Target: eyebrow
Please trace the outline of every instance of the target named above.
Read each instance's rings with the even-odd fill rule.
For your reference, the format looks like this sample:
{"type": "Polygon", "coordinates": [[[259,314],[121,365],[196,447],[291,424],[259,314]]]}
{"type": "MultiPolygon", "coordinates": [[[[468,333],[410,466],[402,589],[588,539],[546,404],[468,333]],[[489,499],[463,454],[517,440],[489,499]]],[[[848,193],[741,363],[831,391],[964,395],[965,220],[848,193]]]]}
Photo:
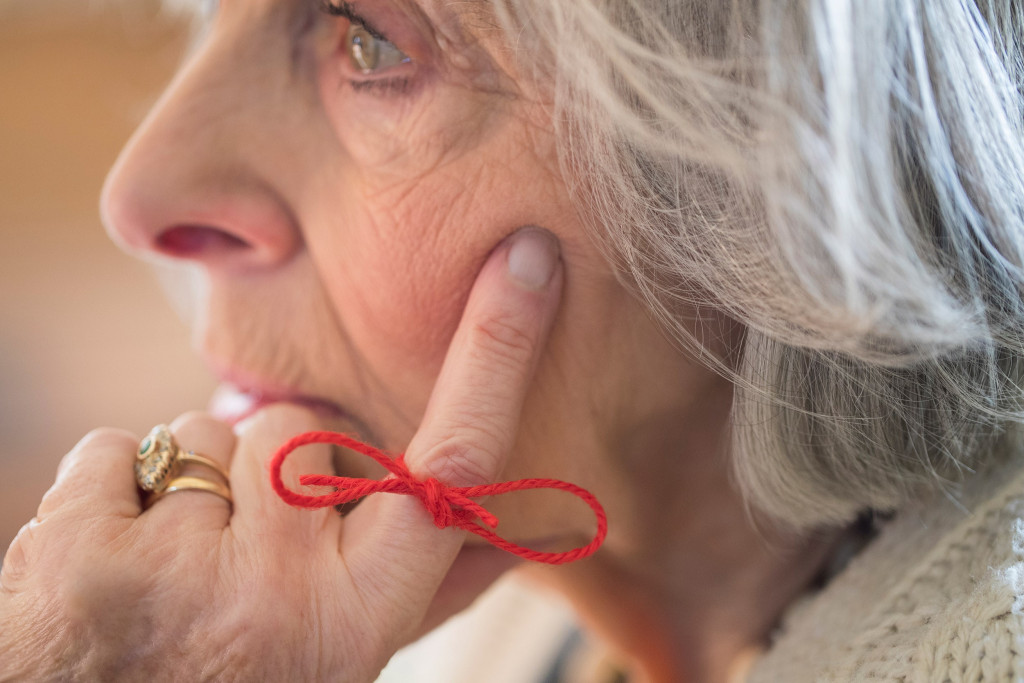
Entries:
{"type": "MultiPolygon", "coordinates": [[[[397,5],[416,10],[440,33],[454,45],[465,44],[466,34],[478,37],[482,34],[497,28],[489,11],[492,6],[491,0],[393,0],[397,5]],[[455,25],[459,27],[455,34],[451,32],[455,25]]],[[[162,7],[173,13],[192,15],[195,22],[193,26],[197,38],[204,28],[209,26],[218,12],[222,0],[160,0],[162,7]]],[[[343,0],[289,0],[303,2],[346,18],[357,19],[369,29],[373,27],[354,8],[353,3],[343,0]]]]}
{"type": "Polygon", "coordinates": [[[370,21],[354,10],[351,3],[344,0],[318,0],[318,6],[321,11],[333,16],[339,16],[350,21],[362,26],[371,36],[380,40],[386,40],[381,32],[374,27],[370,21]]]}

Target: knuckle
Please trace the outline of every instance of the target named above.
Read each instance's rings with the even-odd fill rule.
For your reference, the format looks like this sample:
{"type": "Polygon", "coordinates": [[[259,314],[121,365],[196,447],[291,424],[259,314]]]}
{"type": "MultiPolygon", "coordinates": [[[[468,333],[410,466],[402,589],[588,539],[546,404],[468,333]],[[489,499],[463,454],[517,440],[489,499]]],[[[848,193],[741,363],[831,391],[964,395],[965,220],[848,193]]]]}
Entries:
{"type": "Polygon", "coordinates": [[[192,423],[196,423],[217,422],[208,412],[197,410],[191,410],[180,415],[171,423],[170,427],[172,431],[179,429],[183,426],[192,423]]]}
{"type": "Polygon", "coordinates": [[[38,523],[34,520],[21,528],[11,544],[4,557],[3,564],[0,568],[0,590],[11,591],[27,577],[31,574],[31,569],[34,547],[35,528],[38,523]]]}
{"type": "Polygon", "coordinates": [[[311,431],[317,429],[320,424],[315,412],[307,407],[288,402],[279,402],[268,405],[242,421],[235,426],[235,430],[243,440],[248,441],[285,438],[301,431],[311,431]]]}
{"type": "Polygon", "coordinates": [[[512,364],[525,364],[532,356],[536,346],[535,337],[523,328],[516,316],[509,314],[493,316],[476,324],[471,331],[472,346],[488,358],[500,361],[504,360],[512,364]]]}
{"type": "Polygon", "coordinates": [[[87,461],[99,451],[108,451],[133,452],[138,448],[139,440],[134,434],[125,430],[110,428],[99,428],[91,431],[82,438],[68,453],[63,456],[58,465],[56,478],[58,482],[71,471],[84,465],[89,465],[87,461]]]}
{"type": "Polygon", "coordinates": [[[45,519],[53,515],[63,505],[67,498],[66,492],[64,488],[55,484],[46,491],[37,508],[37,517],[41,519],[45,519]]]}
{"type": "Polygon", "coordinates": [[[486,447],[481,447],[477,444],[481,439],[473,438],[464,434],[445,439],[430,449],[425,459],[424,469],[426,474],[450,485],[461,486],[480,484],[488,482],[494,475],[492,471],[496,459],[487,451],[486,447]]]}
{"type": "Polygon", "coordinates": [[[123,449],[128,448],[133,450],[138,447],[139,439],[136,435],[126,430],[111,428],[99,428],[91,431],[83,437],[67,457],[71,458],[78,452],[87,449],[123,449]]]}

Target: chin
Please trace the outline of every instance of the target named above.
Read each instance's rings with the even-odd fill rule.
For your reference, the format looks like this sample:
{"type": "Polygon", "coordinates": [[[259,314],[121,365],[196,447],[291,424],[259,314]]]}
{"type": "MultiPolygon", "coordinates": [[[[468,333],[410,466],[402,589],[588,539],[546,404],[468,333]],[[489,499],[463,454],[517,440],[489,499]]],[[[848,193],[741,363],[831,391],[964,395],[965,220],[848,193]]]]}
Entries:
{"type": "Polygon", "coordinates": [[[441,624],[449,618],[470,606],[474,600],[506,572],[523,563],[521,559],[509,553],[489,545],[480,545],[467,543],[459,553],[434,597],[421,626],[413,635],[413,639],[418,639],[441,624]]]}

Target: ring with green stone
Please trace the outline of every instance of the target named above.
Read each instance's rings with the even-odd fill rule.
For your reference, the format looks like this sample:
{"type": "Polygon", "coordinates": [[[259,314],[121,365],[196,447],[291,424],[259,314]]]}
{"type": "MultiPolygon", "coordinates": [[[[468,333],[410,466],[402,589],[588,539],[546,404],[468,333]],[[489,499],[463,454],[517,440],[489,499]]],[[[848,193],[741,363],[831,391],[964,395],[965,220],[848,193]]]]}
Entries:
{"type": "Polygon", "coordinates": [[[152,494],[163,492],[171,481],[176,478],[186,465],[197,465],[215,472],[225,483],[229,483],[229,475],[221,465],[208,457],[180,448],[167,425],[157,425],[140,443],[134,465],[135,478],[139,488],[144,492],[152,494]]]}

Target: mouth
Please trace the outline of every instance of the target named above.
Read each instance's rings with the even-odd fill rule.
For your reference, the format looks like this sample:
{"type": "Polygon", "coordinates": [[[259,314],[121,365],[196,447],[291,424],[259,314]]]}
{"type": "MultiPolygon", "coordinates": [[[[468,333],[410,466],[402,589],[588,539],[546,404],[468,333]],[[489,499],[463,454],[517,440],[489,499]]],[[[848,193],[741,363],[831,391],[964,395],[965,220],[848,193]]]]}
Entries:
{"type": "Polygon", "coordinates": [[[253,415],[267,406],[277,403],[291,403],[309,409],[328,423],[336,423],[350,418],[338,404],[323,398],[305,395],[297,392],[273,390],[260,386],[242,386],[225,381],[216,389],[209,402],[208,410],[216,418],[233,426],[253,415]]]}
{"type": "MultiPolygon", "coordinates": [[[[364,423],[353,416],[340,405],[327,398],[307,394],[235,372],[230,373],[218,372],[222,380],[209,401],[208,410],[215,418],[234,426],[270,405],[283,402],[301,406],[310,410],[320,418],[323,428],[358,435],[367,433],[364,423]]],[[[470,535],[440,585],[418,636],[437,626],[451,615],[468,607],[474,599],[503,574],[523,564],[522,559],[470,535]]],[[[336,448],[333,458],[333,473],[378,480],[387,474],[379,465],[345,449],[336,448]]],[[[544,536],[521,542],[524,546],[536,550],[552,550],[566,542],[562,536],[544,536]]]]}
{"type": "Polygon", "coordinates": [[[217,419],[234,426],[270,405],[278,403],[291,403],[311,410],[327,425],[333,426],[339,423],[352,422],[352,416],[337,403],[326,397],[305,392],[301,388],[234,365],[203,353],[207,366],[220,381],[208,403],[207,410],[217,419]]]}
{"type": "MultiPolygon", "coordinates": [[[[377,439],[364,422],[353,415],[339,404],[328,398],[310,394],[236,370],[225,371],[222,366],[210,363],[221,381],[208,402],[207,410],[213,417],[234,427],[272,404],[288,403],[308,409],[317,416],[320,429],[345,433],[375,444],[377,439]]],[[[332,447],[333,474],[376,479],[386,475],[386,470],[378,464],[359,454],[341,447],[332,447]]]]}

